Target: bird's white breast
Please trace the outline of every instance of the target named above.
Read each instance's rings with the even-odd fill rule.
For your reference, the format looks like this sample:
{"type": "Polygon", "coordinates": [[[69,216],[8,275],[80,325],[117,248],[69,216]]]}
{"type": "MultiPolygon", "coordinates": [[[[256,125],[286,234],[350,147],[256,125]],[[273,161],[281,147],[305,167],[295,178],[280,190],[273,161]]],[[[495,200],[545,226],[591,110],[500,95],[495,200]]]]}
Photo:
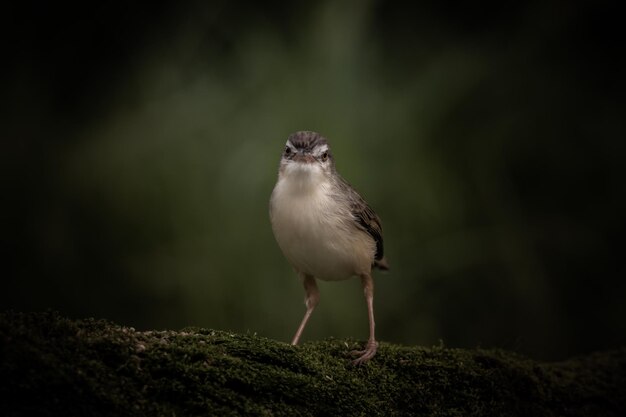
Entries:
{"type": "Polygon", "coordinates": [[[349,209],[346,204],[336,200],[331,192],[331,185],[312,164],[306,165],[287,167],[281,175],[273,191],[270,206],[270,216],[275,237],[283,253],[296,270],[323,280],[341,280],[360,273],[369,272],[375,251],[375,243],[371,237],[356,227],[349,209]]]}

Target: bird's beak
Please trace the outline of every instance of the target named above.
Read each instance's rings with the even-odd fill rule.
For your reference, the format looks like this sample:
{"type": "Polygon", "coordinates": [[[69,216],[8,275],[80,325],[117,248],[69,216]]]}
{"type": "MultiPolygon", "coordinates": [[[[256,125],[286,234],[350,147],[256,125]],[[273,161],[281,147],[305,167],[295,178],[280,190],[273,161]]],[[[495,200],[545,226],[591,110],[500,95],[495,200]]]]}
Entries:
{"type": "Polygon", "coordinates": [[[297,162],[307,163],[311,163],[315,162],[315,158],[310,154],[306,153],[297,153],[293,158],[294,161],[297,162]]]}

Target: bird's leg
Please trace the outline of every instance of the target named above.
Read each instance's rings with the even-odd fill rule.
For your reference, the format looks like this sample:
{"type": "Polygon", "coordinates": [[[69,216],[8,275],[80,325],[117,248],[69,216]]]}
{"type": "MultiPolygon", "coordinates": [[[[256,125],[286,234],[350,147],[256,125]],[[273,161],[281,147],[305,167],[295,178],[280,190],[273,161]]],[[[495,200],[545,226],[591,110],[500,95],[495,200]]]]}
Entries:
{"type": "Polygon", "coordinates": [[[306,307],[306,311],[301,323],[291,343],[293,345],[297,345],[304,329],[313,311],[319,302],[319,291],[314,277],[310,275],[305,274],[301,274],[303,281],[304,288],[306,293],[305,303],[306,307]]]}
{"type": "Polygon", "coordinates": [[[373,306],[373,301],[374,283],[370,273],[361,275],[361,279],[368,310],[369,328],[369,338],[364,350],[350,352],[355,356],[359,357],[352,362],[355,366],[361,364],[371,359],[375,354],[377,350],[378,344],[375,339],[375,326],[373,306]]]}

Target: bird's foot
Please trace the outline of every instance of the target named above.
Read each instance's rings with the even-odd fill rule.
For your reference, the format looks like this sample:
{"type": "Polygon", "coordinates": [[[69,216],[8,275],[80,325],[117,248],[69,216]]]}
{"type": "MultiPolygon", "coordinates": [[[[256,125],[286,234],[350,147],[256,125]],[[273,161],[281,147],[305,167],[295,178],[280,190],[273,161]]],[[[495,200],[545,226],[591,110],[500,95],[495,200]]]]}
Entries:
{"type": "Polygon", "coordinates": [[[367,342],[364,350],[356,350],[349,352],[353,356],[357,356],[357,358],[351,362],[354,365],[359,365],[364,363],[370,360],[375,354],[377,350],[378,346],[378,342],[374,341],[375,340],[371,340],[367,342]]]}

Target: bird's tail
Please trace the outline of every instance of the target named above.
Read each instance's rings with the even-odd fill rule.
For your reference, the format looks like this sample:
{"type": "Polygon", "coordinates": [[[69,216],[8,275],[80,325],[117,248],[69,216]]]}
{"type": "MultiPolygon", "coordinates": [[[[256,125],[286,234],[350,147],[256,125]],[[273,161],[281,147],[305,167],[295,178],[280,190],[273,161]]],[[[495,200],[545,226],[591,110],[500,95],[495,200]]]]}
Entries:
{"type": "Polygon", "coordinates": [[[375,267],[383,271],[387,271],[389,270],[389,266],[386,259],[384,257],[379,260],[374,260],[373,265],[375,267]]]}

